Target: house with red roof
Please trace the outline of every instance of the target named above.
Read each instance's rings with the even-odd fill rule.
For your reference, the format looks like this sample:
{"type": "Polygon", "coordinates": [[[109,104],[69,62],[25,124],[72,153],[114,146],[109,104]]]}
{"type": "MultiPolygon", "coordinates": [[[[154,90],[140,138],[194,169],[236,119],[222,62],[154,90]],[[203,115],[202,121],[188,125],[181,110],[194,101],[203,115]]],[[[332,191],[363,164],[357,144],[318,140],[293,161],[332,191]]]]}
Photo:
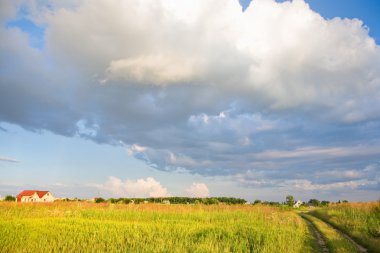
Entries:
{"type": "Polygon", "coordinates": [[[54,197],[49,191],[29,190],[24,190],[16,196],[16,202],[54,202],[55,198],[54,197]]]}

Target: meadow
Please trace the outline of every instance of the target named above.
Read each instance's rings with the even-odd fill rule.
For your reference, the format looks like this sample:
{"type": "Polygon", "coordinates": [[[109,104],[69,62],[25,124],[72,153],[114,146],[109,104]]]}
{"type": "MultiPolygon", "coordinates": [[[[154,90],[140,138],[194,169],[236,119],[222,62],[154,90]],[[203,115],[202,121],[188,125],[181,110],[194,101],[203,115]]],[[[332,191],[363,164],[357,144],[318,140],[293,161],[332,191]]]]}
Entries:
{"type": "Polygon", "coordinates": [[[292,210],[282,208],[257,205],[202,205],[124,204],[96,204],[80,202],[66,203],[36,204],[25,204],[0,202],[0,252],[7,252],[264,252],[317,252],[314,248],[316,244],[308,227],[302,218],[292,210]]]}
{"type": "Polygon", "coordinates": [[[308,213],[330,224],[349,235],[359,243],[367,248],[369,252],[380,252],[380,202],[370,202],[366,203],[346,203],[335,205],[331,205],[328,207],[319,208],[308,213]]]}
{"type": "Polygon", "coordinates": [[[362,203],[334,204],[327,207],[312,208],[304,207],[298,210],[283,205],[273,206],[259,204],[255,205],[199,204],[167,204],[149,203],[145,204],[99,203],[77,202],[31,203],[0,202],[0,252],[259,252],[268,253],[277,252],[296,253],[321,252],[325,246],[331,253],[363,252],[334,227],[346,233],[370,252],[380,252],[380,202],[362,203]],[[318,235],[324,242],[324,246],[317,241],[318,235]]]}
{"type": "Polygon", "coordinates": [[[306,219],[310,221],[315,228],[319,231],[324,240],[326,246],[325,248],[331,253],[360,253],[356,246],[352,243],[340,233],[336,230],[324,222],[315,217],[311,216],[312,215],[303,214],[302,216],[306,219]]]}

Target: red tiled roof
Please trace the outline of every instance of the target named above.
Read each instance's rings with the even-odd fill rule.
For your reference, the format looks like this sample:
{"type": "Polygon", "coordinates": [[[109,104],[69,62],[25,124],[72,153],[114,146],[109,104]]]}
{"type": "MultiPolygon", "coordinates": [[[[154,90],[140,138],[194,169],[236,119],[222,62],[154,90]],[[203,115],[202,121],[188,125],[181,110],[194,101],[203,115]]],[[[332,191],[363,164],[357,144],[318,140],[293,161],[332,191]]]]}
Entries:
{"type": "Polygon", "coordinates": [[[41,198],[50,191],[46,191],[30,190],[25,190],[23,191],[16,196],[17,200],[20,201],[21,199],[21,197],[26,196],[32,196],[36,192],[39,197],[40,198],[41,198]]]}

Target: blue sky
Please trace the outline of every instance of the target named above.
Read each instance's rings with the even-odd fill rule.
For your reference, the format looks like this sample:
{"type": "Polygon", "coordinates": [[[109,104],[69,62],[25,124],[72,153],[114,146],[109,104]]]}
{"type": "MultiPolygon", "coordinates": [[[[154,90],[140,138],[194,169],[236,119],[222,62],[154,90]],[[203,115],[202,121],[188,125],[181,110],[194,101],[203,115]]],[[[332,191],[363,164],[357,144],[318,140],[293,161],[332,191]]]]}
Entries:
{"type": "Polygon", "coordinates": [[[380,187],[380,98],[379,2],[374,0],[285,1],[255,0],[246,9],[248,1],[216,0],[206,1],[142,1],[138,7],[133,1],[117,1],[112,4],[71,1],[63,3],[44,1],[2,1],[0,11],[1,31],[0,56],[0,195],[15,194],[24,189],[49,189],[57,196],[89,198],[99,195],[106,197],[182,196],[236,196],[249,200],[260,199],[283,201],[287,193],[304,200],[312,198],[331,200],[347,199],[354,201],[378,200],[380,187]]]}

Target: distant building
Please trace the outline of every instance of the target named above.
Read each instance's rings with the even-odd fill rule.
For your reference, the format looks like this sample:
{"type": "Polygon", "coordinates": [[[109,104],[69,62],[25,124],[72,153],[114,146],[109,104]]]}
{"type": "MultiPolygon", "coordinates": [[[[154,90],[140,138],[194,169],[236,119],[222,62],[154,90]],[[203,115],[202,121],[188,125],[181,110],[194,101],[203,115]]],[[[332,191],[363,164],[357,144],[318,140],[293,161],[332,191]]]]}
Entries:
{"type": "Polygon", "coordinates": [[[304,203],[302,201],[298,200],[293,206],[293,208],[298,208],[304,203]]]}
{"type": "Polygon", "coordinates": [[[16,196],[16,202],[54,202],[55,198],[54,197],[49,191],[29,190],[24,190],[16,196]]]}

